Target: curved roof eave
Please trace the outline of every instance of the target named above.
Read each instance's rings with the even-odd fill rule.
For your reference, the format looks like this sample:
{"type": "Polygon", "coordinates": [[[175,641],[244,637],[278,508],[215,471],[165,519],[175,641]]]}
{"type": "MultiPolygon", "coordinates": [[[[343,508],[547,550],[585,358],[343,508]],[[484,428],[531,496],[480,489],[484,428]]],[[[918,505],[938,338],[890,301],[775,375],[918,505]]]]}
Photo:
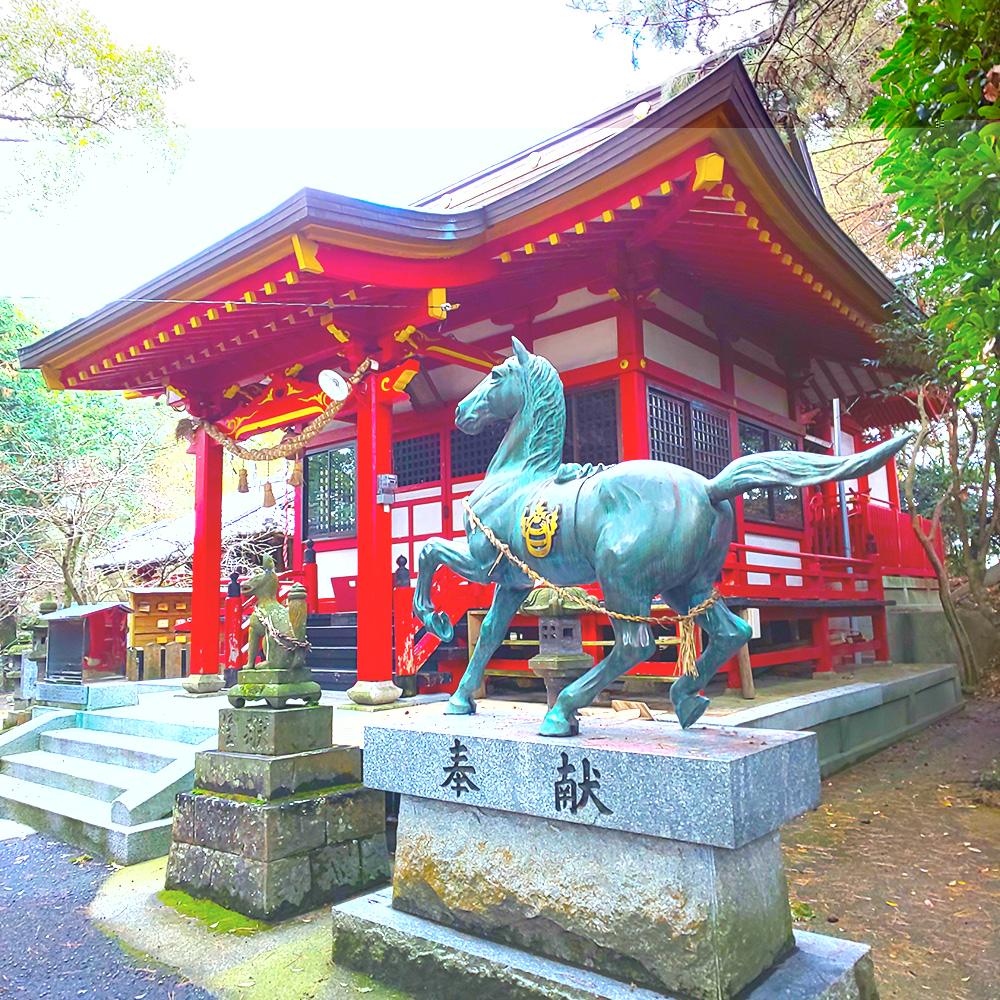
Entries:
{"type": "Polygon", "coordinates": [[[664,138],[713,112],[722,112],[726,126],[744,131],[754,148],[754,163],[782,190],[784,204],[799,216],[803,226],[813,229],[880,302],[888,301],[894,290],[893,284],[834,222],[783,145],[739,59],[734,57],[672,98],[635,126],[627,128],[570,162],[479,208],[451,213],[387,206],[308,188],[298,192],[270,212],[116,301],[22,348],[18,355],[23,368],[41,367],[103,329],[149,314],[150,303],[130,300],[166,299],[240,261],[270,252],[271,262],[291,253],[274,251],[281,240],[310,227],[378,242],[389,241],[399,251],[412,250],[421,257],[451,257],[481,245],[501,228],[622,164],[664,138]]]}

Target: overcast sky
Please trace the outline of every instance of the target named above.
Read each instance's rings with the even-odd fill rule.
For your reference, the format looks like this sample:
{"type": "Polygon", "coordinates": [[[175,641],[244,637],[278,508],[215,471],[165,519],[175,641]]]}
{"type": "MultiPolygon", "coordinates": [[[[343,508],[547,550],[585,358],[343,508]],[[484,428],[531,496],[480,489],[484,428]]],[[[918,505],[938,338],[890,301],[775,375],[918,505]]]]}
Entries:
{"type": "Polygon", "coordinates": [[[135,44],[161,44],[186,60],[192,81],[170,97],[170,112],[185,131],[184,150],[171,168],[127,144],[116,158],[99,155],[79,192],[39,214],[17,209],[0,217],[0,295],[11,295],[42,324],[55,328],[90,312],[176,264],[267,211],[305,185],[385,203],[403,205],[560,130],[683,68],[690,58],[646,49],[639,72],[632,69],[628,41],[618,36],[594,39],[591,16],[568,9],[561,0],[387,2],[186,0],[138,3],[134,0],[83,0],[83,5],[109,26],[116,38],[135,44]]]}

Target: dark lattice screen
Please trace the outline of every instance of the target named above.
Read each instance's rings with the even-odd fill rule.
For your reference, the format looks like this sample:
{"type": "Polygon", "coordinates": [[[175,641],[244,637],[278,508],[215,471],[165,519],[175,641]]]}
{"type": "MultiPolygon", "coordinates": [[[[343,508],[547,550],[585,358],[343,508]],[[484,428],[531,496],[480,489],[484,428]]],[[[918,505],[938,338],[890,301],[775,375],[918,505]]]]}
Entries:
{"type": "Polygon", "coordinates": [[[728,417],[724,414],[692,403],[691,413],[692,469],[707,478],[712,478],[722,470],[732,459],[728,417]]]}
{"type": "Polygon", "coordinates": [[[684,466],[688,466],[688,426],[687,403],[651,386],[648,393],[649,437],[651,458],[684,466]]]}
{"type": "Polygon", "coordinates": [[[440,457],[440,434],[429,434],[394,442],[393,448],[393,471],[398,478],[399,487],[437,481],[441,478],[440,457]]]}
{"type": "Polygon", "coordinates": [[[619,440],[617,395],[613,386],[570,393],[566,398],[567,414],[563,461],[570,462],[612,465],[619,461],[619,440]]]}
{"type": "Polygon", "coordinates": [[[450,446],[451,454],[451,476],[457,478],[484,474],[506,431],[508,424],[503,423],[488,426],[477,435],[468,435],[456,429],[451,432],[450,446]]]}
{"type": "Polygon", "coordinates": [[[732,458],[728,418],[725,413],[672,395],[651,386],[648,392],[648,408],[651,457],[656,460],[671,462],[689,468],[709,478],[717,474],[732,458]]]}
{"type": "Polygon", "coordinates": [[[331,536],[352,534],[356,528],[355,505],[356,470],[356,446],[352,443],[323,451],[307,454],[305,461],[305,537],[331,536]]]}

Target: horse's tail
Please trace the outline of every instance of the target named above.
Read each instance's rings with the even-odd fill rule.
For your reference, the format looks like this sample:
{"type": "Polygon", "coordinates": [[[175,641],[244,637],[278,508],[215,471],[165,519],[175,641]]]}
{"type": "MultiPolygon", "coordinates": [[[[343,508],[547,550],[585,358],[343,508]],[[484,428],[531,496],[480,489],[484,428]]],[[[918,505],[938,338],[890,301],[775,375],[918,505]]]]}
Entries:
{"type": "Polygon", "coordinates": [[[748,455],[735,459],[707,484],[708,495],[712,503],[731,498],[756,488],[775,486],[806,486],[864,476],[881,467],[902,448],[913,434],[906,433],[860,453],[841,457],[799,452],[774,451],[748,455]]]}

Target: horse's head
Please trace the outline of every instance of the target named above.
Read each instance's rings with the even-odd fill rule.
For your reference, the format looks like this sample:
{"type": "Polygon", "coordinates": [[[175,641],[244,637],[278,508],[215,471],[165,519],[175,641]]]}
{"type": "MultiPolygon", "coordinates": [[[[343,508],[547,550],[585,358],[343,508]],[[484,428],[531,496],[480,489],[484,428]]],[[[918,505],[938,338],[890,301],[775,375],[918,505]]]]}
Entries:
{"type": "Polygon", "coordinates": [[[245,596],[253,595],[259,600],[263,598],[275,598],[278,590],[278,578],[275,570],[274,559],[270,556],[264,556],[261,569],[256,572],[241,583],[241,593],[245,596]]]}
{"type": "Polygon", "coordinates": [[[455,422],[457,428],[470,435],[478,434],[487,426],[494,423],[511,420],[522,408],[525,402],[527,381],[535,358],[526,349],[517,338],[512,338],[514,354],[491,371],[457,406],[455,422]]]}

